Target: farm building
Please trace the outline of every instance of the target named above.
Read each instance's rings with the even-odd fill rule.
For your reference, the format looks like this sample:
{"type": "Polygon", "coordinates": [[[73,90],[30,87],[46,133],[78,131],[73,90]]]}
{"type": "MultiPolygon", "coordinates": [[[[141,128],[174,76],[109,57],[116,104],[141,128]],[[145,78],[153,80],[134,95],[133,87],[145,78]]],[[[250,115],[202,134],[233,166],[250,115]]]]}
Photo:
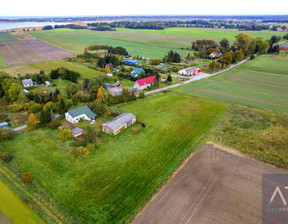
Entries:
{"type": "Polygon", "coordinates": [[[222,53],[220,52],[213,52],[208,56],[211,58],[221,57],[222,55],[222,53]]]}
{"type": "Polygon", "coordinates": [[[125,63],[123,64],[130,65],[139,65],[139,62],[136,60],[127,60],[123,62],[125,63]]]}
{"type": "Polygon", "coordinates": [[[143,74],[141,73],[145,74],[145,70],[142,68],[134,68],[132,72],[131,71],[130,75],[136,77],[141,74],[143,74]]]}
{"type": "Polygon", "coordinates": [[[60,132],[62,128],[67,127],[71,130],[71,132],[72,136],[76,138],[81,135],[85,133],[84,130],[78,127],[76,127],[69,123],[65,123],[67,124],[63,124],[62,126],[58,127],[58,128],[60,132]]]}
{"type": "Polygon", "coordinates": [[[134,84],[134,87],[140,89],[138,90],[142,90],[148,87],[150,87],[154,85],[155,77],[157,76],[153,76],[149,77],[142,79],[137,80],[134,84]]]}
{"type": "Polygon", "coordinates": [[[4,122],[0,123],[0,129],[2,129],[6,127],[8,127],[8,123],[7,122],[4,122]]]}
{"type": "Polygon", "coordinates": [[[194,74],[200,73],[201,71],[201,69],[200,68],[192,67],[190,68],[188,68],[180,70],[178,72],[179,75],[190,76],[194,74]]]}
{"type": "Polygon", "coordinates": [[[66,120],[72,123],[76,123],[80,121],[80,119],[89,120],[89,121],[93,119],[97,116],[87,105],[84,105],[84,106],[77,108],[73,110],[69,110],[69,111],[65,113],[65,116],[66,120]]]}
{"type": "Polygon", "coordinates": [[[104,88],[108,89],[109,88],[122,87],[123,85],[124,84],[118,81],[116,83],[110,84],[108,83],[104,84],[104,88]]]}
{"type": "Polygon", "coordinates": [[[32,79],[24,79],[23,81],[22,79],[22,83],[25,88],[28,87],[29,87],[33,86],[33,83],[32,79]]]}
{"type": "Polygon", "coordinates": [[[102,132],[109,134],[113,134],[115,135],[119,133],[123,130],[130,126],[136,122],[136,116],[130,113],[122,113],[122,114],[118,116],[103,124],[102,125],[102,132]]]}

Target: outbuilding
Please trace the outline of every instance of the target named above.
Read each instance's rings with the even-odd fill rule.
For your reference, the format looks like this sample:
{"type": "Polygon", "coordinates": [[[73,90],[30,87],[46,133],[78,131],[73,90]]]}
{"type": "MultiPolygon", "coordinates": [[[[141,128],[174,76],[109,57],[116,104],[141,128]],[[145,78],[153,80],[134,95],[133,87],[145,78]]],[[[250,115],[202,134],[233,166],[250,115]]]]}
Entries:
{"type": "Polygon", "coordinates": [[[94,120],[97,115],[86,105],[83,106],[78,108],[77,108],[73,110],[69,110],[69,111],[65,113],[65,116],[66,120],[72,123],[76,123],[80,121],[80,119],[91,121],[93,118],[94,120]]]}
{"type": "Polygon", "coordinates": [[[118,116],[103,124],[102,125],[102,132],[115,135],[119,133],[123,130],[130,126],[136,122],[136,116],[130,113],[122,113],[122,114],[118,116]]]}
{"type": "Polygon", "coordinates": [[[76,138],[81,135],[85,133],[84,130],[78,127],[76,127],[69,123],[65,123],[67,124],[64,124],[58,128],[60,132],[62,129],[62,128],[66,127],[70,129],[71,131],[72,136],[76,138]]]}

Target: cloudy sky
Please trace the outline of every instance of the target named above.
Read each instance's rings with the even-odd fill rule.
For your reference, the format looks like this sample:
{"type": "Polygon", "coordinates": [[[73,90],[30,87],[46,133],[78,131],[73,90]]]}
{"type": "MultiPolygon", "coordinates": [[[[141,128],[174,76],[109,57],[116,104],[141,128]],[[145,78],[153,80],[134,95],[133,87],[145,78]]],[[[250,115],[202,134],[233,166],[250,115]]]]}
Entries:
{"type": "Polygon", "coordinates": [[[117,0],[111,0],[107,1],[99,0],[84,0],[80,1],[66,0],[51,0],[47,1],[35,0],[1,0],[0,16],[62,16],[99,15],[265,15],[288,15],[288,0],[237,0],[233,1],[225,0],[178,0],[174,1],[170,0],[146,0],[142,1],[130,0],[121,1],[117,0]]]}

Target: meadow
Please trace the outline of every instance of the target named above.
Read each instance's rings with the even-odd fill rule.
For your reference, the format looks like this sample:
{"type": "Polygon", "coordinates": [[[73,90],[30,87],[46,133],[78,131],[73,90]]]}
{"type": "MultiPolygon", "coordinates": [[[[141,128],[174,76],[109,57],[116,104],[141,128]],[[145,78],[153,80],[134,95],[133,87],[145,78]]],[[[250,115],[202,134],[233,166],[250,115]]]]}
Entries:
{"type": "MultiPolygon", "coordinates": [[[[83,30],[60,29],[49,31],[30,31],[29,34],[47,42],[75,53],[83,53],[84,48],[90,45],[101,44],[126,47],[129,53],[134,56],[138,55],[153,58],[158,57],[163,58],[167,51],[171,49],[179,52],[186,56],[188,52],[193,52],[186,50],[181,50],[181,48],[191,48],[191,42],[200,39],[212,39],[219,42],[221,39],[226,38],[232,43],[238,33],[241,33],[237,30],[217,29],[178,28],[170,28],[163,30],[136,30],[132,29],[118,28],[117,31],[108,31],[102,32],[83,30]]],[[[264,39],[268,39],[273,35],[285,35],[278,32],[268,31],[244,31],[252,37],[263,37],[264,39]]]]}
{"type": "Polygon", "coordinates": [[[3,42],[9,42],[16,41],[18,40],[9,33],[7,32],[0,32],[0,43],[3,42]]]}
{"type": "Polygon", "coordinates": [[[76,157],[69,152],[69,142],[60,141],[58,130],[53,130],[46,128],[29,132],[25,131],[19,135],[14,140],[0,143],[6,150],[12,153],[15,157],[9,164],[20,172],[27,170],[31,171],[33,178],[33,187],[49,195],[65,210],[77,220],[83,223],[121,223],[130,218],[141,205],[152,196],[156,190],[182,162],[191,151],[196,150],[211,128],[223,114],[226,109],[225,105],[208,100],[169,93],[165,93],[115,107],[122,112],[130,112],[134,114],[146,124],[146,128],[142,128],[138,123],[113,137],[102,136],[101,145],[86,158],[76,157]],[[139,134],[132,133],[134,128],[138,128],[139,134]]]}
{"type": "Polygon", "coordinates": [[[6,65],[5,61],[4,61],[2,56],[0,54],[0,68],[6,67],[6,65]]]}
{"type": "Polygon", "coordinates": [[[40,224],[44,223],[33,211],[33,210],[26,205],[8,188],[4,183],[0,181],[0,223],[7,224],[13,223],[22,224],[40,224]]]}
{"type": "Polygon", "coordinates": [[[200,95],[212,98],[258,107],[265,108],[282,112],[288,112],[288,105],[287,101],[288,95],[288,76],[287,71],[288,67],[287,60],[288,58],[283,56],[267,55],[256,56],[255,60],[251,60],[242,65],[222,74],[175,88],[171,91],[200,95]]]}

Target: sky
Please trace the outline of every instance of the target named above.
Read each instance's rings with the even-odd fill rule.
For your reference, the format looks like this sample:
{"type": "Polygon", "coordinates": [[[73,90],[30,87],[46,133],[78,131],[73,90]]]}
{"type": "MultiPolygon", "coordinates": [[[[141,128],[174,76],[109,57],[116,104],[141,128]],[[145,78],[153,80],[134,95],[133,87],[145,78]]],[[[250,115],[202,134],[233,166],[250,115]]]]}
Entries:
{"type": "Polygon", "coordinates": [[[0,15],[1,17],[8,16],[82,16],[86,15],[92,16],[115,15],[288,15],[288,0],[237,0],[233,1],[225,0],[178,0],[174,1],[170,0],[143,0],[145,1],[127,0],[123,1],[117,0],[112,0],[106,1],[100,0],[84,0],[80,1],[66,0],[51,0],[47,1],[35,0],[1,0],[0,15]]]}

